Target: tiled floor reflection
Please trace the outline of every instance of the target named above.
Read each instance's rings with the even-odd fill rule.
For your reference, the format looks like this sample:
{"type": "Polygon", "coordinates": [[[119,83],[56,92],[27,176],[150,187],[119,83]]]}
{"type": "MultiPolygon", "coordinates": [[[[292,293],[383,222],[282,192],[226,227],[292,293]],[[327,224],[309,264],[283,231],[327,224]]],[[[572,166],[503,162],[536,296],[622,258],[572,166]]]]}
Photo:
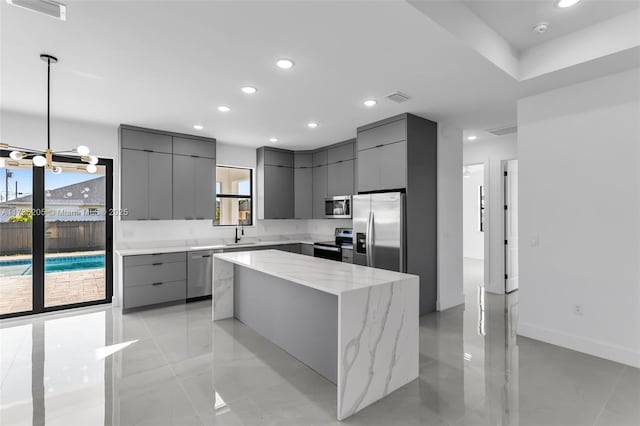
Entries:
{"type": "MultiPolygon", "coordinates": [[[[118,311],[104,308],[0,322],[0,425],[12,425],[314,425],[335,424],[336,387],[237,321],[210,322],[211,303],[206,301],[121,315],[118,311]]],[[[467,305],[421,318],[420,334],[421,353],[420,378],[342,423],[352,425],[640,425],[640,372],[636,369],[514,335],[517,318],[517,292],[507,297],[483,294],[481,264],[467,260],[465,272],[467,305]]]]}

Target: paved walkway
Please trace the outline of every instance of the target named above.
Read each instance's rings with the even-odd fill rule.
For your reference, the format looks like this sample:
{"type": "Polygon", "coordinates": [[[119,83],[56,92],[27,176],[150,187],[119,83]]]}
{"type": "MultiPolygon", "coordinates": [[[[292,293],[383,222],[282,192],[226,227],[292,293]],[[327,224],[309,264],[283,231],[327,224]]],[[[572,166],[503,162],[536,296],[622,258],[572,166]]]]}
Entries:
{"type": "MultiPolygon", "coordinates": [[[[45,281],[45,307],[56,306],[102,299],[105,297],[105,284],[104,269],[87,270],[51,273],[46,274],[45,281]]],[[[28,311],[32,309],[32,275],[24,276],[0,277],[0,314],[28,311]]]]}

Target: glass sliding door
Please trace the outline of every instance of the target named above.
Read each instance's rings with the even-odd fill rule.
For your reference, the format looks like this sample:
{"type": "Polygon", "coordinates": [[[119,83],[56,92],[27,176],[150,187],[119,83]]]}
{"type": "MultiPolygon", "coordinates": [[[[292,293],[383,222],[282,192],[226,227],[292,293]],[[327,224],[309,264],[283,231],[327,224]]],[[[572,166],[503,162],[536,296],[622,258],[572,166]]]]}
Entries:
{"type": "Polygon", "coordinates": [[[106,169],[104,165],[97,165],[97,172],[90,174],[83,165],[64,162],[55,162],[54,166],[62,167],[62,173],[56,174],[45,170],[44,186],[45,190],[44,205],[45,210],[44,223],[45,234],[44,245],[45,257],[44,302],[45,307],[69,305],[106,299],[106,169]]]}
{"type": "Polygon", "coordinates": [[[110,302],[112,295],[112,179],[112,160],[99,160],[96,173],[88,173],[85,165],[73,158],[54,158],[54,165],[62,168],[62,173],[56,174],[41,167],[34,167],[29,160],[14,161],[8,158],[8,153],[0,152],[0,176],[2,187],[0,194],[0,318],[110,302]]]}
{"type": "Polygon", "coordinates": [[[33,200],[32,192],[33,182],[33,176],[30,161],[21,160],[17,161],[10,159],[7,155],[0,155],[0,315],[4,315],[30,312],[33,308],[32,273],[32,238],[33,218],[32,214],[33,200]]]}

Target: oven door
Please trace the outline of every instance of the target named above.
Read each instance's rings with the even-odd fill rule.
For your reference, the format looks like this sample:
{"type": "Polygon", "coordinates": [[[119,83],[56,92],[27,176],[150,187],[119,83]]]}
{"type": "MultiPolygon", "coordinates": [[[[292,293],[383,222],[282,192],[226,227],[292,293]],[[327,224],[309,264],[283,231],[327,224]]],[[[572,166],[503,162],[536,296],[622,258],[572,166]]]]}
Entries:
{"type": "Polygon", "coordinates": [[[341,248],[337,247],[326,246],[318,245],[314,245],[314,257],[318,257],[331,260],[341,261],[342,257],[341,248]]]}
{"type": "Polygon", "coordinates": [[[325,199],[325,218],[352,218],[351,209],[351,196],[333,196],[325,199]]]}

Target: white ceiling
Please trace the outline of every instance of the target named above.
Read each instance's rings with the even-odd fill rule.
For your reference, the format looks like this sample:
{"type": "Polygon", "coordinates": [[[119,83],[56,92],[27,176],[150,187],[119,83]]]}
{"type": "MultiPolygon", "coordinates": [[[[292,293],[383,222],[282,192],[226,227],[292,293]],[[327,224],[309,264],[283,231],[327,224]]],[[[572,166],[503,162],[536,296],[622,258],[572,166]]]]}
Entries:
{"type": "Polygon", "coordinates": [[[114,1],[68,2],[66,23],[0,2],[0,109],[41,115],[46,111],[46,67],[38,55],[44,52],[60,57],[52,72],[53,117],[117,125],[121,123],[216,137],[220,141],[251,146],[268,145],[270,136],[280,139],[276,146],[287,148],[312,148],[355,137],[356,127],[406,111],[441,122],[446,121],[470,131],[507,126],[516,123],[516,101],[522,94],[522,85],[436,23],[402,0],[382,1],[227,2],[215,1],[114,1]],[[411,100],[400,105],[382,98],[397,89],[409,95],[411,100]],[[297,65],[288,72],[275,68],[274,61],[281,57],[293,58],[297,65]],[[249,97],[239,91],[246,84],[258,87],[258,94],[249,97]],[[363,99],[376,98],[380,103],[370,110],[362,105],[363,99]],[[223,115],[215,109],[220,104],[230,105],[232,111],[223,115]],[[305,127],[309,120],[319,121],[321,127],[311,130],[305,127]],[[199,133],[191,127],[194,123],[205,125],[199,133]]]}
{"type": "Polygon", "coordinates": [[[498,33],[517,51],[522,51],[614,17],[631,11],[640,7],[640,0],[583,0],[575,6],[563,9],[556,7],[556,0],[461,0],[464,4],[498,33]],[[532,31],[533,27],[540,22],[546,22],[550,24],[546,33],[538,34],[532,31]]]}

